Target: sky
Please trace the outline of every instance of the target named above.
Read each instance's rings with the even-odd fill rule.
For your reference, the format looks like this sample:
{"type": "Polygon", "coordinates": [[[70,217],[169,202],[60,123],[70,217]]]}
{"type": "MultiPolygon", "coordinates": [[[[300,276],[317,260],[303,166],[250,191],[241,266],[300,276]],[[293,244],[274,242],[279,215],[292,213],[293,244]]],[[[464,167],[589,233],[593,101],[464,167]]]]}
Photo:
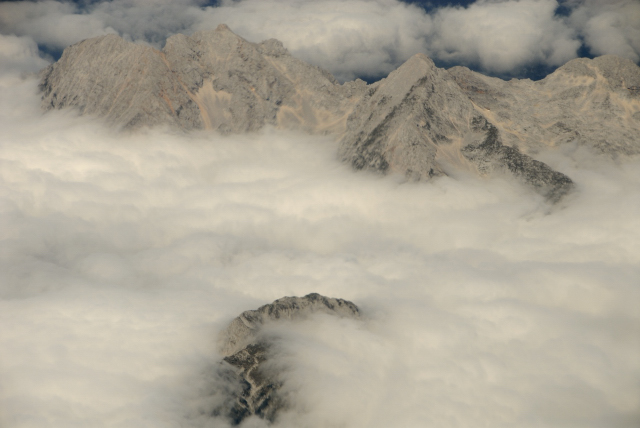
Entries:
{"type": "Polygon", "coordinates": [[[640,63],[640,2],[636,0],[486,0],[426,1],[404,2],[397,0],[228,0],[207,3],[200,0],[127,0],[71,2],[48,0],[35,2],[18,1],[0,3],[0,34],[17,36],[36,44],[42,55],[56,59],[65,47],[87,38],[109,33],[116,33],[127,39],[161,48],[169,35],[211,29],[224,22],[237,34],[254,42],[276,37],[297,57],[329,70],[341,80],[352,80],[357,77],[372,81],[382,78],[416,53],[428,54],[441,67],[463,65],[492,76],[540,79],[572,58],[616,54],[640,63]]]}
{"type": "MultiPolygon", "coordinates": [[[[570,143],[536,157],[575,180],[577,190],[559,205],[550,206],[535,192],[502,178],[444,177],[425,183],[406,182],[403,178],[356,171],[336,160],[337,142],[330,136],[313,136],[267,128],[254,134],[222,136],[208,131],[185,134],[162,128],[122,134],[106,128],[99,118],[80,117],[73,111],[40,112],[37,71],[49,64],[51,52],[90,36],[114,32],[135,41],[160,47],[167,34],[213,27],[223,21],[249,41],[277,36],[296,54],[319,63],[344,78],[380,74],[420,48],[443,61],[473,64],[502,73],[540,64],[556,64],[582,51],[638,55],[637,2],[565,2],[560,17],[555,1],[477,2],[465,8],[435,6],[427,10],[393,1],[225,1],[215,8],[194,3],[125,1],[105,3],[17,2],[0,4],[0,368],[0,428],[86,427],[225,428],[229,422],[211,415],[226,385],[217,375],[221,357],[216,337],[236,315],[284,296],[314,293],[351,300],[362,309],[362,320],[320,316],[270,327],[280,337],[273,351],[283,371],[283,392],[291,404],[272,427],[447,427],[636,428],[640,419],[640,159],[608,159],[570,143]],[[371,57],[367,71],[353,58],[371,57]]],[[[242,428],[267,426],[262,420],[249,419],[242,428]]]]}

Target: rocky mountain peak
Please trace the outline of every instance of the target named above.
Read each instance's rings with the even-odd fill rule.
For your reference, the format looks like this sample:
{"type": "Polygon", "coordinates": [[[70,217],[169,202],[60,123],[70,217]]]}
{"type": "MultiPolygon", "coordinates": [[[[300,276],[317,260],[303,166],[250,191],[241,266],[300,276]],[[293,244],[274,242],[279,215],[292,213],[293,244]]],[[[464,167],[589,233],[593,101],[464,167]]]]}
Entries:
{"type": "Polygon", "coordinates": [[[284,297],[254,310],[245,311],[233,320],[226,329],[220,334],[219,341],[224,358],[221,370],[223,377],[240,386],[231,389],[230,396],[226,397],[225,404],[216,410],[216,414],[227,416],[234,425],[240,424],[245,418],[254,415],[270,421],[275,419],[279,410],[287,407],[287,403],[278,393],[282,385],[281,373],[269,366],[270,349],[273,345],[269,340],[260,336],[260,331],[266,324],[285,321],[298,321],[319,313],[346,318],[359,319],[361,310],[353,303],[342,299],[326,297],[314,292],[302,297],[284,297]]]}
{"type": "Polygon", "coordinates": [[[436,159],[440,147],[446,147],[462,140],[474,113],[473,105],[446,71],[436,67],[426,55],[417,54],[384,79],[372,85],[348,119],[347,132],[342,141],[340,156],[356,168],[402,173],[413,179],[425,179],[444,174],[443,167],[436,159]]]}
{"type": "Polygon", "coordinates": [[[219,338],[221,353],[226,356],[230,356],[251,343],[257,341],[257,335],[263,325],[274,321],[287,319],[292,320],[304,319],[312,314],[319,312],[343,317],[359,318],[359,310],[355,304],[345,300],[325,297],[317,293],[312,293],[302,297],[284,297],[261,307],[256,310],[245,311],[232,321],[224,332],[222,332],[219,338]]]}
{"type": "Polygon", "coordinates": [[[231,30],[226,24],[222,23],[223,24],[219,24],[214,31],[219,32],[226,32],[235,35],[231,30]]]}

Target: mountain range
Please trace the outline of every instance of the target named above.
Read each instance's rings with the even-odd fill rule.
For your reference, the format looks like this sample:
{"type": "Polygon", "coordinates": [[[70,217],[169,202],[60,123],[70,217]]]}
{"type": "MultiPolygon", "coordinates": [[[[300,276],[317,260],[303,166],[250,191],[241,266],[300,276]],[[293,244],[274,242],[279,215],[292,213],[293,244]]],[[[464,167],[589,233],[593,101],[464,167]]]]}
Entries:
{"type": "Polygon", "coordinates": [[[426,180],[463,171],[481,176],[508,175],[534,189],[553,204],[576,187],[571,178],[535,158],[541,151],[572,143],[608,157],[621,158],[640,154],[640,68],[631,61],[613,55],[570,61],[540,81],[490,78],[464,67],[439,68],[424,54],[416,54],[381,81],[369,84],[361,80],[340,83],[327,71],[292,57],[279,40],[271,39],[255,44],[237,36],[224,24],[214,30],[198,32],[190,36],[178,34],[168,38],[162,50],[126,41],[115,34],[85,40],[64,50],[61,59],[41,72],[42,108],[49,109],[75,108],[82,114],[102,117],[108,124],[127,130],[161,125],[183,130],[210,129],[225,134],[257,131],[266,125],[316,134],[332,134],[340,141],[338,157],[355,168],[403,174],[410,180],[426,180]]]}

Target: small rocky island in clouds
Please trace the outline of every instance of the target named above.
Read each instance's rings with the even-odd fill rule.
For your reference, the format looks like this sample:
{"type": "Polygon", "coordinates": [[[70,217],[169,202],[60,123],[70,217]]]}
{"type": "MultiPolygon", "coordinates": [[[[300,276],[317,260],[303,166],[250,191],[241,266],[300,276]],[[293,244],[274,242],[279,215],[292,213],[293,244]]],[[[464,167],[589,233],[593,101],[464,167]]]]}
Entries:
{"type": "Polygon", "coordinates": [[[283,381],[279,372],[268,364],[273,339],[261,334],[262,326],[271,323],[305,319],[314,314],[321,313],[336,316],[356,319],[360,318],[360,310],[354,303],[342,299],[328,298],[315,293],[301,297],[285,297],[254,310],[245,311],[233,320],[219,338],[221,352],[225,357],[220,370],[221,374],[231,385],[219,408],[215,409],[214,414],[220,416],[226,416],[234,426],[247,418],[254,415],[273,422],[279,411],[287,408],[287,400],[278,393],[283,381]]]}
{"type": "Polygon", "coordinates": [[[640,153],[640,96],[635,88],[640,87],[640,68],[631,61],[614,56],[572,60],[541,81],[513,79],[509,81],[488,77],[463,67],[440,69],[424,54],[416,54],[386,78],[372,84],[359,80],[340,84],[329,72],[292,57],[279,41],[271,39],[255,45],[236,35],[224,24],[214,30],[170,37],[161,51],[110,35],[85,40],[66,49],[60,60],[41,73],[42,105],[44,109],[76,108],[83,114],[103,117],[108,123],[126,129],[166,125],[183,130],[210,129],[225,133],[255,132],[266,125],[309,132],[334,134],[340,140],[339,157],[356,168],[405,174],[410,179],[422,180],[463,170],[482,175],[507,174],[516,178],[555,203],[575,187],[571,178],[535,159],[538,151],[571,142],[616,158],[640,153]]]}

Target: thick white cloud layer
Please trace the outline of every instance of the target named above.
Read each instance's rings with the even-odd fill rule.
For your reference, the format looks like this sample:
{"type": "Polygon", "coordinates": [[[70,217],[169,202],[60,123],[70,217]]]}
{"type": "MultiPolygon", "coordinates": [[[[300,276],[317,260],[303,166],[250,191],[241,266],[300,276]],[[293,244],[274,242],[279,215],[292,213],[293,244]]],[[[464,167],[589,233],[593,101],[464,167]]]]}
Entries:
{"type": "Polygon", "coordinates": [[[20,2],[0,4],[0,33],[29,37],[50,49],[60,49],[88,37],[115,32],[128,39],[161,47],[169,35],[213,28],[225,22],[238,34],[255,43],[270,38],[279,38],[294,55],[329,70],[343,81],[359,76],[378,77],[386,75],[416,53],[425,53],[440,61],[454,65],[468,65],[493,74],[519,74],[523,68],[538,65],[557,66],[576,57],[582,39],[593,54],[618,54],[636,61],[640,60],[640,32],[637,23],[640,18],[640,4],[635,0],[599,1],[579,1],[563,3],[572,11],[569,17],[554,16],[558,0],[480,0],[466,8],[443,7],[428,14],[418,7],[395,0],[224,0],[216,7],[205,7],[197,0],[167,1],[118,0],[92,3],[82,8],[73,4],[50,0],[42,2],[20,2]]]}
{"type": "MultiPolygon", "coordinates": [[[[329,139],[267,130],[258,134],[228,137],[205,133],[187,136],[158,130],[118,136],[96,122],[67,112],[40,113],[35,80],[18,81],[10,69],[11,82],[0,86],[0,374],[0,426],[5,427],[225,427],[226,423],[210,415],[218,397],[216,334],[233,316],[283,296],[316,292],[355,301],[365,312],[362,322],[321,317],[297,324],[275,326],[271,332],[281,336],[278,363],[286,368],[286,388],[293,405],[274,427],[451,427],[455,426],[528,427],[636,427],[640,417],[640,312],[640,166],[637,161],[615,164],[568,146],[564,152],[542,154],[547,162],[572,177],[580,190],[561,207],[550,210],[539,196],[515,184],[500,180],[442,178],[430,183],[403,183],[401,179],[354,172],[335,160],[335,143],[329,139]]],[[[260,421],[249,421],[245,426],[266,426],[260,421]]]]}

